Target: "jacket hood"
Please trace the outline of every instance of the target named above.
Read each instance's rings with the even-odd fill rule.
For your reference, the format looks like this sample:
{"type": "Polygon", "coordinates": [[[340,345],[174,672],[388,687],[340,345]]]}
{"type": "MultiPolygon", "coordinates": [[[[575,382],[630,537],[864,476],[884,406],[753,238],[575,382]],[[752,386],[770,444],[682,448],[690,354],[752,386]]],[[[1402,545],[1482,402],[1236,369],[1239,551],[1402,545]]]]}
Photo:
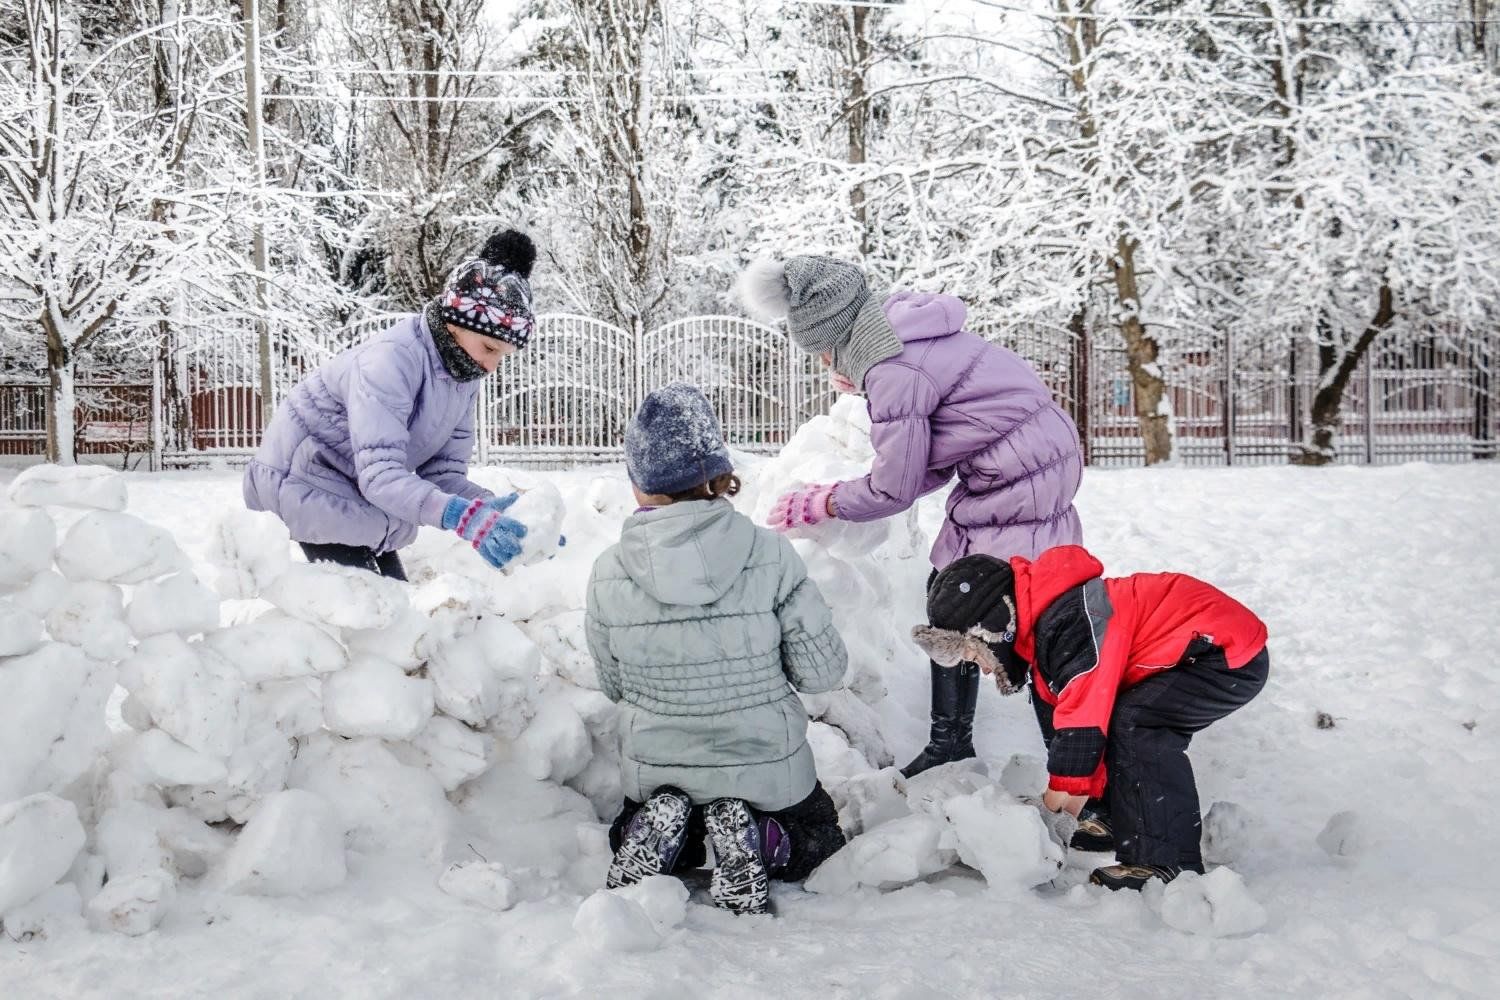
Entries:
{"type": "Polygon", "coordinates": [[[903,343],[937,338],[959,332],[964,328],[967,310],[963,302],[954,296],[942,294],[908,292],[897,292],[886,300],[884,307],[887,319],[903,343]]]}
{"type": "Polygon", "coordinates": [[[1033,630],[1036,620],[1056,599],[1069,590],[1103,574],[1103,564],[1080,545],[1064,545],[1048,549],[1034,561],[1014,556],[1010,561],[1015,577],[1018,622],[1016,650],[1030,662],[1034,662],[1034,641],[1033,630]]]}
{"type": "Polygon", "coordinates": [[[716,602],[727,593],[748,562],[754,545],[756,529],[750,520],[737,512],[726,500],[685,501],[633,515],[625,522],[618,551],[625,572],[655,600],[672,605],[702,606],[716,602]]]}

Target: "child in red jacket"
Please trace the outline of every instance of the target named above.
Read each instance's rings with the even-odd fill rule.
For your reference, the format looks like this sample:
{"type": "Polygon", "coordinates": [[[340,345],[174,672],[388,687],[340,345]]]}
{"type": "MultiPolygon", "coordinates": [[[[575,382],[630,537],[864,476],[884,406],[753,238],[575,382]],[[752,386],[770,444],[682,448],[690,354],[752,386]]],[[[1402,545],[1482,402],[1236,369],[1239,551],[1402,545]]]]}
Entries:
{"type": "Polygon", "coordinates": [[[1032,700],[1048,753],[1049,784],[1044,807],[1081,817],[1072,846],[1098,850],[1114,848],[1120,863],[1094,870],[1090,881],[1114,889],[1140,889],[1151,877],[1169,881],[1186,869],[1202,873],[1200,804],[1186,751],[1192,735],[1250,701],[1265,685],[1269,664],[1266,627],[1251,611],[1211,585],[1182,574],[1141,574],[1105,580],[1101,563],[1079,545],[1051,548],[1033,562],[1019,556],[1005,561],[982,555],[963,557],[939,573],[928,593],[929,624],[912,630],[917,643],[939,664],[977,663],[1008,695],[1032,680],[1032,700]]]}

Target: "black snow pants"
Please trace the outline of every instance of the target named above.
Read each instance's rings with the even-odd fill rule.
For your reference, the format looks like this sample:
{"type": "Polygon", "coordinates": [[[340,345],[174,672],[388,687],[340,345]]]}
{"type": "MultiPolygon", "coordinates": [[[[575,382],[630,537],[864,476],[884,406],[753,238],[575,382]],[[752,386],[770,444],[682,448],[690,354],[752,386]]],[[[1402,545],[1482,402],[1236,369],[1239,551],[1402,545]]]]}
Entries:
{"type": "Polygon", "coordinates": [[[402,581],[407,581],[406,573],[396,551],[378,553],[368,547],[329,543],[298,543],[309,562],[327,562],[370,571],[382,576],[402,581]]]}

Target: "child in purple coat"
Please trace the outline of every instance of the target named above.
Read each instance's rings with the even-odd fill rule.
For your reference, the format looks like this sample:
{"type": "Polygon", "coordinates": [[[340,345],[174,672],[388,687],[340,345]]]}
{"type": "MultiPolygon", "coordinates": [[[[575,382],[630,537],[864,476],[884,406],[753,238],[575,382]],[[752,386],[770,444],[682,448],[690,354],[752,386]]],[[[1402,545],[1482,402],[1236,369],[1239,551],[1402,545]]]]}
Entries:
{"type": "MultiPolygon", "coordinates": [[[[1082,458],[1076,427],[1023,358],[964,330],[966,306],[952,295],[899,292],[882,301],[870,295],[863,273],[854,264],[823,257],[796,256],[780,261],[757,261],[742,278],[741,294],[752,311],[786,319],[790,335],[801,349],[821,356],[837,389],[867,396],[875,458],[870,473],[856,480],[803,487],[781,497],[768,522],[780,531],[837,518],[863,523],[903,512],[919,498],[957,479],[946,505],[947,515],[930,554],[934,573],[963,556],[979,553],[1005,560],[1018,555],[1032,560],[1050,547],[1082,542],[1081,524],[1072,502],[1081,480],[1082,458]]],[[[930,743],[902,772],[910,776],[936,765],[973,756],[972,723],[977,698],[978,668],[947,669],[931,664],[932,718],[930,743]]]]}
{"type": "Polygon", "coordinates": [[[536,249],[526,235],[510,230],[490,237],[479,257],[456,267],[440,296],[373,339],[342,352],[296,386],[279,407],[242,479],[247,507],[276,513],[311,561],[330,561],[406,580],[397,550],[412,542],[421,524],[456,531],[491,565],[499,569],[521,552],[525,527],[504,514],[516,495],[498,498],[466,478],[473,444],[475,400],[484,376],[495,371],[502,359],[526,346],[534,325],[529,280],[536,249]]]}

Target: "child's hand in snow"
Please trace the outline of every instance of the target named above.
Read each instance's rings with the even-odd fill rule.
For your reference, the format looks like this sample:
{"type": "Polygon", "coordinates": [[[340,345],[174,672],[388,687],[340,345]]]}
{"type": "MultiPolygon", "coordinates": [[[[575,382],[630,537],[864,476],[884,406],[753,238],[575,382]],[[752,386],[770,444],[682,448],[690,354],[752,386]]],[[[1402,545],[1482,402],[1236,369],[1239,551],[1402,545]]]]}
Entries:
{"type": "Polygon", "coordinates": [[[767,519],[766,524],[781,533],[796,527],[812,526],[837,517],[833,499],[836,483],[807,486],[788,492],[778,499],[767,519]]]}
{"type": "Polygon", "coordinates": [[[522,540],[528,531],[523,524],[502,514],[518,499],[517,493],[502,497],[489,497],[466,501],[459,497],[452,497],[444,511],[443,526],[471,542],[472,546],[487,563],[497,569],[502,568],[522,552],[522,540]]]}

